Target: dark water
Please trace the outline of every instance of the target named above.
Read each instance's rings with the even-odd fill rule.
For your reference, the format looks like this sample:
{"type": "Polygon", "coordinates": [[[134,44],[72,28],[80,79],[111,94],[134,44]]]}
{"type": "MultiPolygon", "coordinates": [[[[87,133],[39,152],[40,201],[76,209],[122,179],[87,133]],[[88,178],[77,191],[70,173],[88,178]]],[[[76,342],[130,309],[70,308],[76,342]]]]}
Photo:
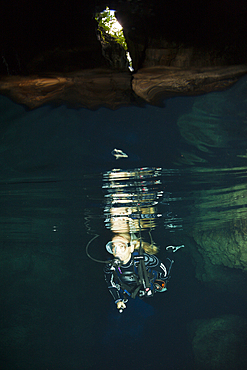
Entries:
{"type": "Polygon", "coordinates": [[[193,227],[203,230],[224,228],[231,222],[244,219],[246,211],[247,129],[247,78],[243,78],[229,90],[196,97],[167,99],[164,107],[127,108],[111,111],[103,108],[96,111],[47,106],[30,111],[4,97],[0,97],[1,203],[0,225],[1,229],[1,327],[0,333],[1,370],[92,369],[105,368],[112,369],[141,368],[194,369],[194,363],[191,340],[188,328],[192,321],[227,314],[246,316],[246,302],[243,294],[216,291],[195,278],[195,264],[190,253],[193,242],[189,235],[193,227]],[[104,225],[103,206],[102,173],[113,168],[131,169],[144,166],[162,167],[162,187],[167,196],[159,205],[159,210],[166,216],[160,219],[153,236],[161,247],[160,258],[166,258],[165,246],[175,242],[185,244],[185,249],[177,252],[168,291],[148,300],[129,301],[127,311],[119,315],[103,281],[102,266],[86,258],[85,247],[94,234],[100,235],[92,244],[90,251],[95,258],[106,259],[104,246],[110,236],[104,225]],[[110,154],[114,148],[122,148],[130,157],[117,160],[110,154]]]}

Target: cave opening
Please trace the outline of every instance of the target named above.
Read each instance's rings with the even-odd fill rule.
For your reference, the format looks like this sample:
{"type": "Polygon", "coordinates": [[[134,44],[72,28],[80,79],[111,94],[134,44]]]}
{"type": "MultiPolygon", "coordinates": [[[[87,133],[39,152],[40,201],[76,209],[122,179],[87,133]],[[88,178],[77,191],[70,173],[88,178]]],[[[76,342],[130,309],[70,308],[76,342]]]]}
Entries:
{"type": "Polygon", "coordinates": [[[123,29],[121,25],[118,21],[115,15],[115,10],[110,10],[108,7],[103,11],[95,14],[95,19],[98,23],[97,34],[97,38],[101,43],[103,56],[106,58],[110,66],[122,70],[128,70],[133,71],[132,61],[124,34],[123,29]]]}

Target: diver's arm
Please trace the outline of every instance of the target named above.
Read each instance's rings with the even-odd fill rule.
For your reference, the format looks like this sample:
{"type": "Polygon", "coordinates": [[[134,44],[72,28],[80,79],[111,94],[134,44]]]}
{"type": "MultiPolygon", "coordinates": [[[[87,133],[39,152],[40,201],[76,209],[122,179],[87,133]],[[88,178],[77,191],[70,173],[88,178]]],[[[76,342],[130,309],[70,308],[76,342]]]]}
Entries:
{"type": "Polygon", "coordinates": [[[108,289],[113,298],[115,303],[122,299],[119,292],[119,286],[115,283],[114,279],[114,275],[111,269],[111,266],[107,265],[104,270],[105,280],[107,284],[108,289]]]}
{"type": "Polygon", "coordinates": [[[154,269],[159,273],[160,277],[161,278],[167,278],[168,276],[168,270],[167,268],[164,264],[164,263],[159,260],[159,263],[158,266],[154,269]]]}
{"type": "Polygon", "coordinates": [[[155,255],[151,255],[144,253],[145,261],[145,265],[147,270],[150,269],[154,270],[159,274],[159,278],[161,278],[166,279],[168,276],[168,270],[164,263],[159,260],[155,255]]]}
{"type": "Polygon", "coordinates": [[[104,270],[105,278],[106,284],[107,282],[108,289],[112,296],[116,305],[116,306],[120,313],[126,308],[126,306],[123,299],[120,294],[119,290],[119,286],[116,283],[115,284],[113,270],[112,272],[111,266],[107,265],[104,270]]]}

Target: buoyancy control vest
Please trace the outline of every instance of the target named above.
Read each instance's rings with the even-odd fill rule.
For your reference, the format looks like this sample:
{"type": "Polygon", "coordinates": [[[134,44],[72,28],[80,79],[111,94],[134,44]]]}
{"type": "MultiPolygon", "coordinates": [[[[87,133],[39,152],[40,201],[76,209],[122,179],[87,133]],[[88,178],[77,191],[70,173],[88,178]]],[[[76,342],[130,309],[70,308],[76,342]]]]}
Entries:
{"type": "Polygon", "coordinates": [[[113,274],[124,294],[134,299],[138,295],[139,297],[148,296],[153,296],[153,286],[152,284],[156,277],[156,276],[152,270],[147,271],[145,264],[145,257],[143,254],[141,255],[137,252],[132,252],[132,271],[127,271],[121,270],[121,265],[113,270],[113,274]]]}

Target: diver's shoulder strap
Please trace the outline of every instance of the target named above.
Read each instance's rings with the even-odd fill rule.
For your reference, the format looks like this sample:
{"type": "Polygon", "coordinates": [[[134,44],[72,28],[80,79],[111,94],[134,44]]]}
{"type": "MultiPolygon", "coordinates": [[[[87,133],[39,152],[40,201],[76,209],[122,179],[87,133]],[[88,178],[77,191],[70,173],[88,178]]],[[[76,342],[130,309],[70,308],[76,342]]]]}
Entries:
{"type": "Polygon", "coordinates": [[[134,257],[134,261],[138,262],[138,268],[137,266],[138,274],[138,275],[142,284],[145,290],[147,288],[148,290],[151,286],[151,282],[150,284],[148,273],[146,269],[145,262],[145,256],[144,256],[142,248],[140,252],[135,252],[133,253],[134,257]]]}

